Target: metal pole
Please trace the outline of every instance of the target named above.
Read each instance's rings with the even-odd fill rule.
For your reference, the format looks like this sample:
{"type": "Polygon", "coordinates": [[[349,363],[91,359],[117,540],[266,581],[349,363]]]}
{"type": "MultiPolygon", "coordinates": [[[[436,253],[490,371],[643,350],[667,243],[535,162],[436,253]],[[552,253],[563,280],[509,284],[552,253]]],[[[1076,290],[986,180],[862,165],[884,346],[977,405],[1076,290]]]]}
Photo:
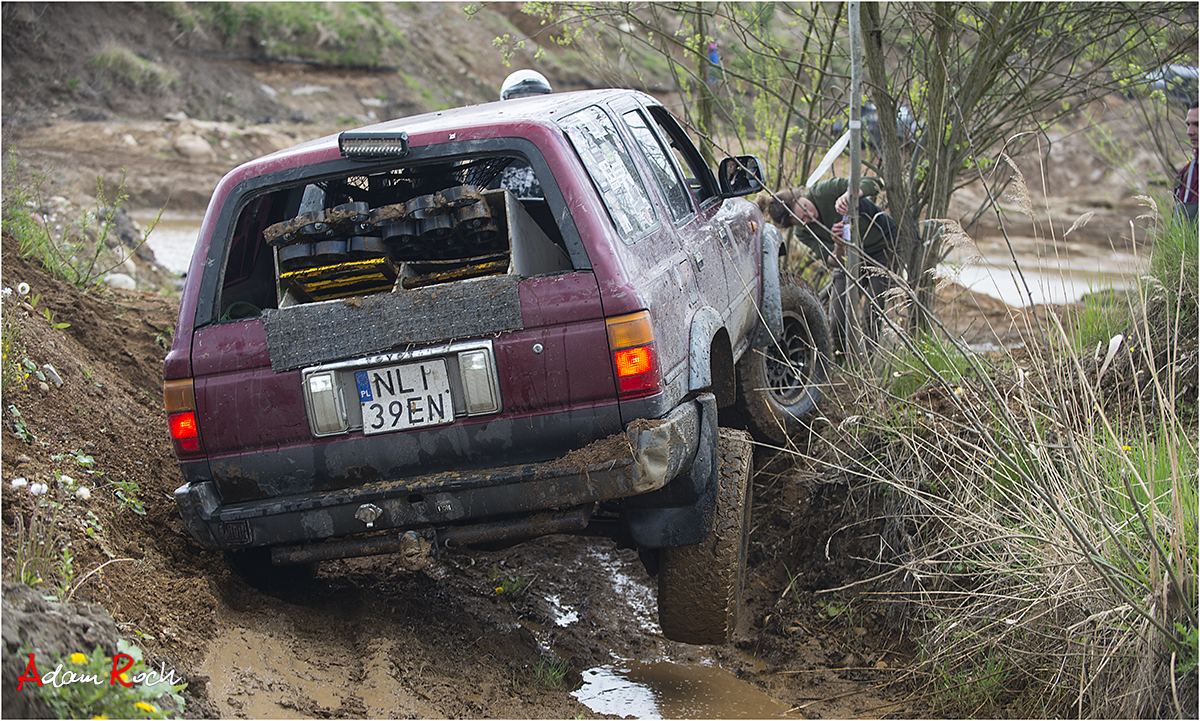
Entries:
{"type": "Polygon", "coordinates": [[[861,146],[861,82],[862,50],[860,24],[860,0],[850,0],[848,9],[851,74],[849,93],[850,101],[850,162],[848,191],[850,203],[851,242],[847,244],[847,282],[848,306],[846,316],[846,331],[847,349],[856,358],[864,357],[859,313],[860,301],[860,291],[856,281],[860,263],[858,248],[862,248],[858,214],[858,194],[860,186],[861,146]]]}

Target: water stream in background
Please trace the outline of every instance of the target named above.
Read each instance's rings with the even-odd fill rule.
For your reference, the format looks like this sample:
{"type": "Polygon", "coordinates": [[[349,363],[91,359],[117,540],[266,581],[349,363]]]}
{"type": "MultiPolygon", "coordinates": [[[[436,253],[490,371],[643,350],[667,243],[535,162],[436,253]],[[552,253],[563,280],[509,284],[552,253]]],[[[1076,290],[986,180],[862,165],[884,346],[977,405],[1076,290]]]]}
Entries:
{"type": "MultiPolygon", "coordinates": [[[[1130,254],[1107,252],[1076,253],[1070,257],[1048,257],[1032,252],[1033,240],[1026,244],[1015,238],[1014,243],[1021,272],[1019,277],[1011,257],[988,251],[971,261],[952,257],[938,269],[940,275],[976,292],[1000,299],[1014,307],[1027,306],[1031,295],[1034,303],[1070,303],[1098,290],[1132,288],[1142,260],[1130,254]]],[[[202,219],[200,214],[165,213],[146,241],[161,264],[175,273],[187,273],[202,219]]],[[[145,230],[156,219],[154,211],[133,211],[129,213],[145,230]]]]}
{"type": "Polygon", "coordinates": [[[1005,243],[995,240],[986,241],[956,249],[938,269],[939,277],[947,278],[973,291],[1002,300],[1010,306],[1019,307],[1035,304],[1061,304],[1077,302],[1086,295],[1105,290],[1121,290],[1134,287],[1137,275],[1144,264],[1144,259],[1133,253],[1081,242],[1062,242],[1051,244],[1032,238],[1013,236],[1005,243]]]}
{"type": "Polygon", "coordinates": [[[146,241],[159,263],[174,273],[185,274],[188,270],[202,221],[202,215],[196,214],[164,212],[160,219],[156,211],[130,211],[129,215],[145,230],[153,227],[146,241]]]}

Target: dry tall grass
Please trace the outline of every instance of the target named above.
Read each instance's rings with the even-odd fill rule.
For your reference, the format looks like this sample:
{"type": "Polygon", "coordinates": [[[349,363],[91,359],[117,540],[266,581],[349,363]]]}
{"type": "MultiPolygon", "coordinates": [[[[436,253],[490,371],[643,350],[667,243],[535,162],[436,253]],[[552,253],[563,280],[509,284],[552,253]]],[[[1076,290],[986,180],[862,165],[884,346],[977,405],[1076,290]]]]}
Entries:
{"type": "Polygon", "coordinates": [[[1197,717],[1197,697],[1197,324],[1195,228],[1161,230],[1154,249],[1180,258],[1157,266],[1156,274],[1116,308],[1088,305],[1064,319],[1030,313],[1025,346],[986,356],[974,354],[941,329],[920,338],[900,337],[895,350],[879,350],[855,381],[865,390],[843,414],[847,421],[828,431],[826,440],[842,451],[837,468],[873,491],[881,544],[881,573],[859,588],[902,609],[918,628],[921,659],[912,677],[944,716],[1197,717]],[[1121,335],[1088,338],[1116,323],[1121,335]]]}

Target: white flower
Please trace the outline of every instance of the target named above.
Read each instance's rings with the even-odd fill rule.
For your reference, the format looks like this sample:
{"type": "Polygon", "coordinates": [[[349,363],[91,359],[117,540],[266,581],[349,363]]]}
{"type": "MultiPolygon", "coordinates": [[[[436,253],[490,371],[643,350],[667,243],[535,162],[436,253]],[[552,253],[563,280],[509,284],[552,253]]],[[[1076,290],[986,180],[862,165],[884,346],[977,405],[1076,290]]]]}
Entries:
{"type": "Polygon", "coordinates": [[[12,288],[6,286],[0,289],[0,293],[3,297],[7,297],[11,296],[12,292],[12,288]]]}
{"type": "Polygon", "coordinates": [[[60,475],[58,479],[59,486],[70,486],[74,484],[74,479],[69,476],[65,475],[60,475]]]}
{"type": "Polygon", "coordinates": [[[76,496],[81,500],[86,501],[90,499],[91,494],[89,489],[81,486],[76,492],[76,496]]]}
{"type": "Polygon", "coordinates": [[[30,291],[30,286],[25,282],[20,282],[17,287],[17,293],[22,296],[26,296],[30,291]]]}
{"type": "Polygon", "coordinates": [[[27,480],[23,477],[13,478],[11,482],[11,487],[15,489],[24,487],[29,484],[27,480]]]}
{"type": "Polygon", "coordinates": [[[36,496],[45,495],[48,491],[48,486],[43,483],[34,483],[29,486],[29,493],[36,496]]]}

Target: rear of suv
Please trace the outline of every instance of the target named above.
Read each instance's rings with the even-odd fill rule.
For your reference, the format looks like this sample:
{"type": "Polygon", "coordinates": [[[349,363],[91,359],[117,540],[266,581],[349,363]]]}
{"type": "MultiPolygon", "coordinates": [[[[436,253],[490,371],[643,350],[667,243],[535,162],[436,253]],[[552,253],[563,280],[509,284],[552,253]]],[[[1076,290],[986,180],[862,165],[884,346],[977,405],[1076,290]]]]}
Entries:
{"type": "Polygon", "coordinates": [[[246,163],[221,180],[206,212],[183,296],[175,340],[164,367],[166,409],[185,484],[175,492],[182,518],[200,545],[285,568],[313,569],[320,560],[394,552],[413,570],[455,547],[500,547],[553,532],[601,535],[638,550],[649,572],[659,577],[659,622],[669,638],[694,643],[725,642],[736,624],[745,556],[752,453],[747,433],[718,427],[718,414],[739,405],[751,428],[778,443],[817,403],[828,333],[816,302],[782,307],[799,292],[778,277],[778,236],[745,195],[761,189],[754,157],[726,158],[715,177],[678,123],[650,95],[609,89],[514,100],[405,118],[314,141],[246,163]]]}

